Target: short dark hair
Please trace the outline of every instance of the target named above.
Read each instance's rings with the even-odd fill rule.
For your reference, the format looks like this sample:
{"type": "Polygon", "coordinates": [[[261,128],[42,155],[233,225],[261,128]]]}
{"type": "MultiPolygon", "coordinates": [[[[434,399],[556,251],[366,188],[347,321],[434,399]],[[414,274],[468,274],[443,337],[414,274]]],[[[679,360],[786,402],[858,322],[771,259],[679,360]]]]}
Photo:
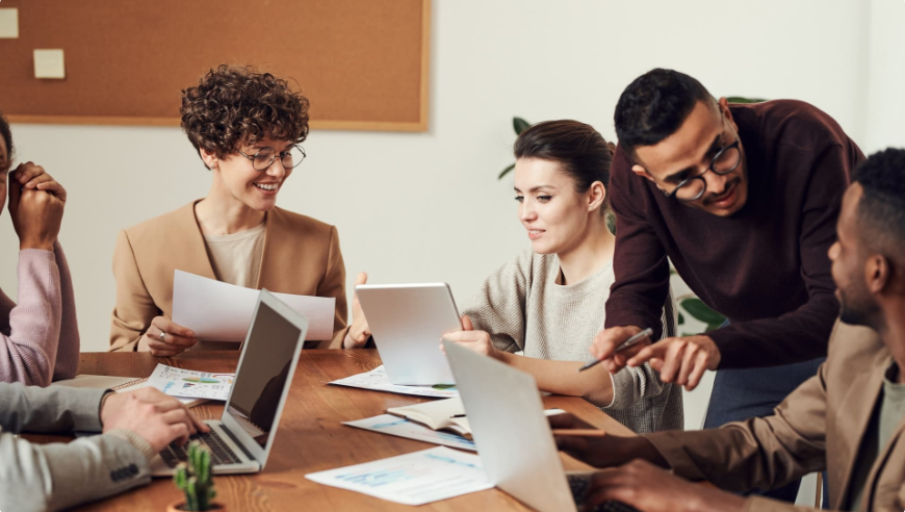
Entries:
{"type": "Polygon", "coordinates": [[[309,129],[309,100],[299,93],[292,91],[287,81],[268,73],[260,73],[249,67],[241,68],[221,65],[216,70],[212,69],[201,78],[198,85],[182,90],[182,101],[180,111],[182,119],[181,125],[196,149],[204,149],[220,158],[232,153],[241,142],[253,144],[264,137],[300,143],[306,139],[309,129]]]}
{"type": "Polygon", "coordinates": [[[629,84],[620,96],[615,110],[614,119],[616,132],[619,142],[628,155],[634,157],[635,147],[655,145],[676,132],[700,100],[714,102],[714,98],[700,82],[689,75],[673,70],[657,68],[642,75],[629,84]]]}
{"type": "Polygon", "coordinates": [[[561,163],[565,171],[575,182],[577,191],[581,193],[586,192],[595,181],[600,181],[604,186],[608,186],[611,165],[615,148],[613,144],[606,141],[601,134],[590,125],[572,120],[558,120],[538,123],[524,130],[517,139],[513,148],[515,158],[536,158],[554,161],[561,163]]]}
{"type": "Polygon", "coordinates": [[[9,124],[2,112],[0,112],[0,136],[4,141],[6,145],[7,149],[7,165],[12,161],[14,151],[12,138],[11,131],[9,124]]]}
{"type": "Polygon", "coordinates": [[[887,257],[895,257],[897,261],[905,261],[905,219],[905,149],[888,148],[871,155],[858,166],[853,173],[853,180],[862,186],[863,193],[858,206],[858,221],[862,228],[861,234],[868,247],[882,251],[887,257]]]}

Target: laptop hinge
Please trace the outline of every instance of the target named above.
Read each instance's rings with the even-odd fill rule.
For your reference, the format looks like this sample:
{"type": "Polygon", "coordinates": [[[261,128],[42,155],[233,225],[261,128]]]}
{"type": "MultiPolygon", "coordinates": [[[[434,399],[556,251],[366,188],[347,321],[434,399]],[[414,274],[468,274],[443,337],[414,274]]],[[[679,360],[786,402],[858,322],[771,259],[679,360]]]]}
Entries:
{"type": "Polygon", "coordinates": [[[256,461],[255,457],[251,454],[245,446],[239,440],[229,429],[225,424],[221,423],[220,426],[223,431],[231,438],[234,444],[238,446],[250,461],[256,461]]]}

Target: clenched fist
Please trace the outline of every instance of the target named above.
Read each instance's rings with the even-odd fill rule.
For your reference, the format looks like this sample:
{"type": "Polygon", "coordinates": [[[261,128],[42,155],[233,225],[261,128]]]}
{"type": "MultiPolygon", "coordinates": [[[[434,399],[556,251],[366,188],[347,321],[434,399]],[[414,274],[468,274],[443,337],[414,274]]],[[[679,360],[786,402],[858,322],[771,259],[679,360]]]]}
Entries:
{"type": "Polygon", "coordinates": [[[9,191],[9,209],[15,230],[20,240],[20,249],[32,249],[53,250],[53,245],[58,235],[62,220],[66,197],[66,190],[41,168],[30,161],[19,166],[10,176],[9,191]]]}

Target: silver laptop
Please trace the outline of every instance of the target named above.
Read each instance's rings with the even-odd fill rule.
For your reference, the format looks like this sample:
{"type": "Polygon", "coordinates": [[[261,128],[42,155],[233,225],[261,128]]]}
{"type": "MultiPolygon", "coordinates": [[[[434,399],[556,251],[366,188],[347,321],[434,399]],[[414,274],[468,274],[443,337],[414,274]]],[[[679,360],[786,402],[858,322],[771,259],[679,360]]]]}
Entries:
{"type": "MultiPolygon", "coordinates": [[[[534,378],[528,374],[451,342],[443,341],[453,371],[481,462],[491,481],[499,488],[532,508],[542,512],[577,511],[576,501],[588,495],[590,472],[586,471],[567,475],[563,468],[534,378]]],[[[608,502],[599,507],[598,511],[635,511],[631,507],[615,502],[608,502]]]]}
{"type": "Polygon", "coordinates": [[[422,284],[370,285],[356,285],[356,292],[390,382],[399,385],[420,385],[453,384],[454,379],[448,363],[439,348],[442,336],[446,333],[463,329],[450,287],[444,283],[422,284]]]}
{"type": "MultiPolygon", "coordinates": [[[[260,294],[246,338],[243,344],[234,382],[220,420],[207,420],[211,433],[192,436],[211,448],[212,466],[215,474],[255,473],[263,470],[271,449],[303,345],[309,321],[266,290],[262,290],[260,294]]],[[[152,476],[167,476],[173,474],[178,463],[186,458],[186,449],[173,443],[151,461],[152,476]]]]}

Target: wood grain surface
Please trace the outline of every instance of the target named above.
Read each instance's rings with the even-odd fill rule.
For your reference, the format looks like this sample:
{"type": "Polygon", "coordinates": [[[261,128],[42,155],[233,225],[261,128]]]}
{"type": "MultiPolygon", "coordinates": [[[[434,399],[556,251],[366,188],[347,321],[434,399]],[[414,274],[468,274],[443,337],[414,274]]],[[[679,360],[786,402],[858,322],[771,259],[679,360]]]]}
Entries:
{"type": "MultiPolygon", "coordinates": [[[[218,500],[226,504],[231,512],[249,512],[309,510],[414,510],[408,507],[353,492],[321,485],[304,479],[305,474],[379,459],[426,449],[436,445],[344,426],[342,422],[383,414],[387,408],[416,404],[430,399],[328,385],[331,381],[375,368],[381,361],[376,350],[303,350],[267,466],[261,474],[217,477],[218,500]]],[[[81,353],[80,373],[87,374],[147,377],[158,363],[204,371],[235,372],[238,352],[197,352],[185,353],[175,358],[156,358],[147,353],[81,353]]],[[[181,499],[170,479],[156,479],[150,486],[139,488],[102,502],[91,504],[77,510],[106,511],[164,511],[167,505],[181,499]]],[[[419,511],[484,510],[529,510],[516,500],[496,488],[418,507],[419,511]]],[[[629,430],[582,399],[557,396],[544,397],[545,407],[556,407],[572,412],[594,425],[619,435],[633,435],[629,430]]],[[[203,418],[219,418],[224,406],[206,404],[192,409],[203,418]]],[[[565,469],[579,469],[587,467],[563,454],[565,469]]],[[[40,436],[40,441],[61,440],[52,436],[40,436]]]]}

